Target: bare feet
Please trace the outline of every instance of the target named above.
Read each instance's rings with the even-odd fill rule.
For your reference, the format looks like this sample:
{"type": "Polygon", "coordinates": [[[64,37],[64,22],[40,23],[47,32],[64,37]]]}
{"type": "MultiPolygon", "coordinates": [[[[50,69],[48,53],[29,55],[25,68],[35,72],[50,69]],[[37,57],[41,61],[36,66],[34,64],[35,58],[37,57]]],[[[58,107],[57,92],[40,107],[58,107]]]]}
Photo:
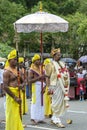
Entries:
{"type": "Polygon", "coordinates": [[[37,125],[39,123],[37,122],[33,119],[31,119],[32,125],[37,125]]]}

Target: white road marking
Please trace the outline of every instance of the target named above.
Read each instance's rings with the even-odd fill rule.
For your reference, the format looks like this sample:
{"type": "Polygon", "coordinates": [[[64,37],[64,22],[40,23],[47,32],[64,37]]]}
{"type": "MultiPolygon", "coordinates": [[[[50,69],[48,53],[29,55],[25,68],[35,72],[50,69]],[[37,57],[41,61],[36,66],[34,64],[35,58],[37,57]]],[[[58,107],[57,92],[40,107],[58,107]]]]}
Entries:
{"type": "Polygon", "coordinates": [[[78,111],[68,110],[67,112],[73,113],[77,113],[78,115],[78,113],[83,114],[87,114],[87,112],[85,111],[78,111]]]}
{"type": "Polygon", "coordinates": [[[59,129],[55,129],[43,127],[37,126],[27,125],[27,127],[32,128],[40,129],[41,130],[41,129],[44,130],[57,130],[59,129]]]}

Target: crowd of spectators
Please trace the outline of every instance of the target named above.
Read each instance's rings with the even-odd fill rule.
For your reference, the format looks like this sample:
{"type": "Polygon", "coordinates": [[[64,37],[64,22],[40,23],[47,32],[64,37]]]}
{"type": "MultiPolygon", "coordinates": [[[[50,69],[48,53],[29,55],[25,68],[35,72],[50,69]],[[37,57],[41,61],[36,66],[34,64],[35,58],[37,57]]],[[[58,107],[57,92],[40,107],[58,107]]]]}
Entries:
{"type": "Polygon", "coordinates": [[[75,96],[79,98],[80,102],[81,101],[87,98],[87,71],[86,66],[83,66],[82,62],[78,61],[77,62],[76,66],[75,67],[72,63],[69,67],[70,77],[70,86],[76,87],[75,88],[75,96]]]}

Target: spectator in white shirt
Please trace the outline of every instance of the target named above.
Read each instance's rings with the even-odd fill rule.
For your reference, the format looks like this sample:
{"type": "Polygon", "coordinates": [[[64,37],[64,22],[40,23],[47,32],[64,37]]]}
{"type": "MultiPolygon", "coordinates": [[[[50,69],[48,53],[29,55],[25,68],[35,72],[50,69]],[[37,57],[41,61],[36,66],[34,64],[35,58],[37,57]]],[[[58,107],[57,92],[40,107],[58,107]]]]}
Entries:
{"type": "Polygon", "coordinates": [[[0,62],[0,96],[3,96],[3,78],[4,66],[4,62],[0,62]]]}
{"type": "Polygon", "coordinates": [[[79,67],[77,74],[77,78],[83,78],[84,76],[83,69],[82,65],[81,67],[79,67]]]}

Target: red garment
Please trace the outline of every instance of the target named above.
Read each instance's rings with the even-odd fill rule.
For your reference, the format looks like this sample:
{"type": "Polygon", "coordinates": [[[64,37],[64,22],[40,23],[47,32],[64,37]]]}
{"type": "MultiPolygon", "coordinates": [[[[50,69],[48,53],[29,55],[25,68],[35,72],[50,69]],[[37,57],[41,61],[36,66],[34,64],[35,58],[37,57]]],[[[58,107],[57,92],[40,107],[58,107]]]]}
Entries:
{"type": "Polygon", "coordinates": [[[70,77],[74,77],[75,75],[75,73],[71,71],[70,73],[70,77]]]}
{"type": "Polygon", "coordinates": [[[83,89],[84,93],[86,93],[86,89],[85,84],[82,84],[81,81],[84,81],[84,78],[78,78],[77,81],[78,87],[77,85],[76,91],[76,95],[79,95],[81,89],[83,89]]]}

